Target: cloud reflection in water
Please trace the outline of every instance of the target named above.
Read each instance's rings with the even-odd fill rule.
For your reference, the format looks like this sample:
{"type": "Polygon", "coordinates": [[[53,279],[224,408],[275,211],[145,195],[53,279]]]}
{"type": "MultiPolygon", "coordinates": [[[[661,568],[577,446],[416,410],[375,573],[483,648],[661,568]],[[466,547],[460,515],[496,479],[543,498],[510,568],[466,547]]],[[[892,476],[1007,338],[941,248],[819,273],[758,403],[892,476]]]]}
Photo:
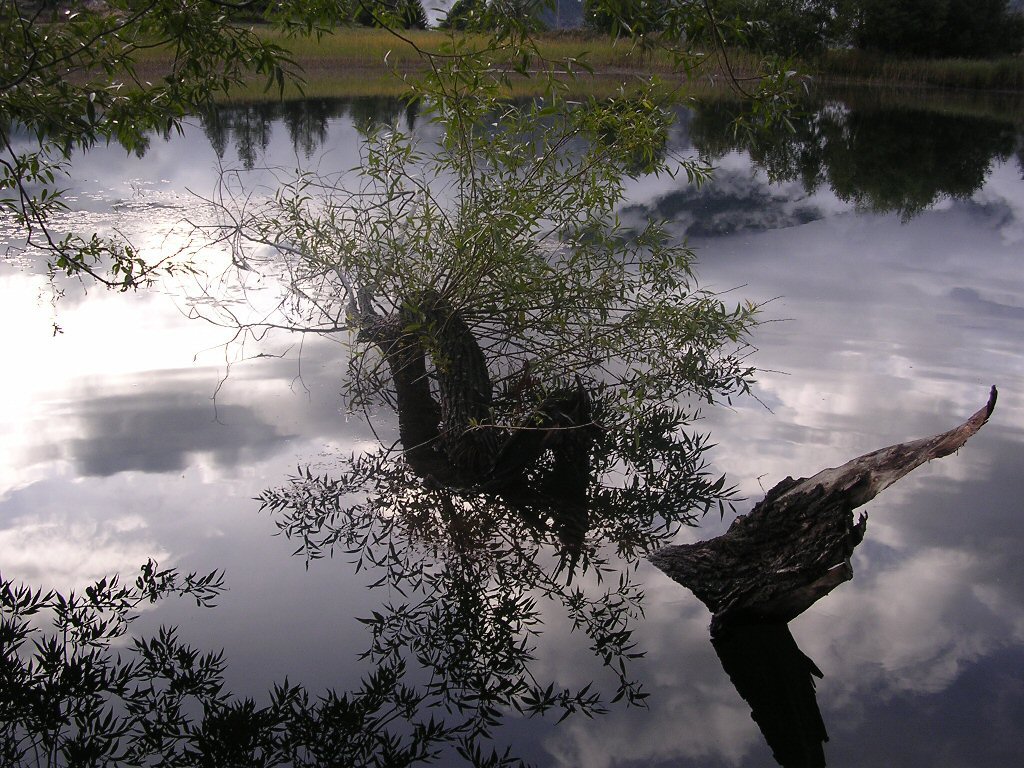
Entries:
{"type": "MultiPolygon", "coordinates": [[[[675,181],[643,180],[633,191],[632,204],[673,216],[697,249],[703,283],[770,302],[758,334],[759,396],[773,411],[749,401],[707,412],[705,424],[715,437],[715,462],[752,499],[786,475],[806,475],[882,444],[932,433],[971,408],[992,382],[1004,393],[996,419],[962,454],[927,468],[871,505],[867,536],[855,560],[855,577],[793,624],[795,639],[826,675],[817,690],[830,736],[827,754],[832,765],[1016,764],[1024,750],[1024,697],[1019,674],[1024,658],[1024,532],[1020,518],[1024,367],[1024,284],[1019,249],[1024,227],[1020,173],[1011,163],[998,165],[970,201],[944,202],[904,224],[896,214],[863,214],[825,189],[808,195],[796,184],[770,185],[744,153],[733,152],[705,199],[674,188],[675,181]]],[[[357,630],[338,641],[361,598],[327,566],[309,576],[288,564],[281,544],[253,514],[252,495],[292,471],[297,456],[319,456],[326,446],[351,447],[361,436],[338,415],[333,380],[334,357],[311,377],[311,400],[288,390],[291,375],[269,366],[225,389],[219,425],[210,401],[218,376],[211,368],[180,382],[166,368],[185,369],[195,353],[217,341],[197,338],[171,310],[115,314],[143,358],[133,379],[116,349],[109,380],[96,379],[106,364],[101,331],[111,317],[88,316],[109,301],[92,295],[64,324],[76,342],[14,339],[16,359],[30,362],[57,395],[46,409],[4,416],[22,431],[5,472],[0,538],[3,567],[38,583],[80,582],[114,566],[131,571],[146,557],[198,560],[189,567],[227,566],[234,593],[222,616],[179,613],[199,644],[228,647],[240,687],[256,691],[289,673],[315,684],[324,671],[311,657],[328,658],[335,672],[361,643],[357,630]],[[295,626],[311,620],[303,611],[324,603],[340,607],[328,630],[275,634],[281,615],[295,626]],[[185,360],[154,362],[173,347],[185,360]],[[143,333],[131,324],[151,317],[143,333]]],[[[756,728],[707,641],[708,614],[695,600],[651,569],[645,573],[649,606],[641,637],[653,708],[592,722],[571,720],[542,736],[556,765],[761,765],[771,760],[756,728]]],[[[568,682],[577,674],[569,647],[552,642],[542,662],[568,682]]],[[[38,403],[39,386],[9,384],[9,404],[38,403]]],[[[45,321],[20,311],[8,328],[45,321]]],[[[7,283],[4,295],[25,296],[25,284],[7,283]]],[[[179,150],[168,144],[160,174],[179,150]]],[[[717,520],[691,536],[714,535],[717,520]]]]}

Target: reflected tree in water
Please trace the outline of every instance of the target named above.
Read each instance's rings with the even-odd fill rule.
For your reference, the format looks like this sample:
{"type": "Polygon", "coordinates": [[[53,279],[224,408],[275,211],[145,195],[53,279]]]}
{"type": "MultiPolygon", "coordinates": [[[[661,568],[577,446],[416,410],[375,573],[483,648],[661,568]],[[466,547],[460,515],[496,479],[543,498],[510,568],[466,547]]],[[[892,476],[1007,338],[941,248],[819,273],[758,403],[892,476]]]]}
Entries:
{"type": "Polygon", "coordinates": [[[809,193],[827,185],[839,198],[866,210],[882,213],[895,212],[907,221],[944,198],[967,199],[982,186],[994,163],[1010,160],[1017,146],[1019,131],[1011,121],[940,113],[932,111],[864,105],[852,102],[850,108],[837,102],[823,105],[803,119],[793,121],[792,129],[754,134],[729,130],[742,108],[725,102],[701,107],[691,123],[691,136],[695,146],[712,159],[739,148],[748,151],[755,163],[763,167],[772,181],[800,181],[809,193]]]}
{"type": "Polygon", "coordinates": [[[394,97],[376,97],[286,100],[282,101],[264,101],[247,104],[221,104],[210,107],[200,115],[202,128],[218,157],[223,159],[231,146],[243,168],[251,171],[261,164],[263,155],[272,140],[274,122],[284,123],[295,155],[309,160],[327,140],[329,120],[347,117],[360,126],[386,126],[403,121],[408,130],[412,131],[419,109],[418,102],[394,97]]]}
{"type": "Polygon", "coordinates": [[[205,133],[218,157],[223,157],[227,151],[229,142],[233,142],[235,152],[245,168],[250,169],[255,167],[259,159],[270,143],[272,121],[277,110],[255,104],[251,105],[211,109],[206,111],[202,118],[202,126],[205,133]]]}
{"type": "Polygon", "coordinates": [[[644,655],[632,639],[634,623],[642,616],[643,589],[632,574],[639,556],[670,540],[680,523],[728,498],[722,479],[709,476],[702,461],[705,441],[679,432],[684,415],[675,410],[637,426],[633,434],[584,425],[571,448],[561,441],[524,466],[518,479],[489,489],[440,487],[432,467],[395,450],[351,456],[338,471],[318,475],[307,471],[260,498],[281,532],[297,545],[295,553],[312,560],[332,555],[351,559],[357,571],[366,569],[391,599],[363,620],[373,635],[367,655],[376,664],[395,664],[422,684],[415,686],[420,706],[436,712],[447,728],[467,729],[474,742],[487,743],[506,712],[532,716],[553,712],[561,719],[574,713],[601,714],[615,701],[642,706],[647,695],[631,670],[634,660],[644,655]],[[596,678],[582,687],[569,687],[556,676],[545,680],[534,667],[542,626],[566,621],[594,657],[593,665],[576,653],[576,672],[592,667],[596,678]]]}
{"type": "MultiPolygon", "coordinates": [[[[555,86],[543,101],[509,102],[501,81],[480,78],[481,66],[455,61],[437,66],[418,97],[440,136],[426,139],[386,126],[367,126],[358,175],[329,177],[301,174],[259,203],[241,191],[218,211],[243,272],[282,275],[282,298],[256,316],[236,304],[214,307],[241,343],[263,343],[275,331],[343,337],[352,351],[344,388],[351,410],[367,412],[378,426],[389,411],[398,417],[394,446],[352,456],[334,472],[303,471],[284,486],[267,490],[260,500],[308,562],[333,554],[349,558],[393,598],[364,620],[373,637],[366,659],[397,672],[411,692],[407,721],[431,714],[465,757],[489,742],[504,714],[600,714],[612,703],[642,704],[646,695],[633,673],[632,625],[642,614],[643,591],[632,575],[638,560],[709,509],[729,503],[725,480],[708,475],[701,457],[707,441],[686,429],[696,402],[716,402],[747,391],[752,373],[744,342],[757,308],[743,303],[733,306],[694,285],[691,251],[672,242],[655,221],[638,231],[622,229],[615,215],[629,174],[665,171],[668,114],[652,88],[607,99],[568,100],[555,86]],[[565,621],[585,643],[596,665],[593,683],[574,687],[539,675],[534,663],[542,621],[565,621]]],[[[704,166],[684,161],[680,171],[699,179],[704,166]]]]}
{"type": "MultiPolygon", "coordinates": [[[[27,643],[46,629],[27,620],[47,609],[60,611],[63,596],[26,596],[11,584],[4,625],[23,639],[5,655],[13,697],[58,707],[62,737],[38,748],[69,761],[81,743],[104,757],[135,746],[163,764],[405,765],[459,755],[473,765],[518,765],[514,753],[493,746],[506,717],[598,715],[617,702],[642,707],[647,696],[632,667],[643,651],[634,645],[633,627],[642,614],[643,588],[635,579],[636,562],[706,510],[729,503],[724,479],[708,475],[701,458],[707,442],[686,429],[697,401],[714,402],[748,390],[751,374],[744,343],[756,309],[744,304],[732,307],[694,285],[691,252],[672,243],[655,223],[639,232],[621,230],[615,217],[628,173],[662,168],[666,115],[653,90],[604,100],[509,103],[500,81],[481,84],[478,63],[436,71],[427,119],[443,129],[439,142],[427,144],[390,126],[367,126],[359,173],[329,178],[301,175],[258,204],[251,193],[223,206],[221,234],[235,245],[241,280],[282,275],[282,298],[264,314],[242,317],[260,304],[206,304],[248,344],[276,330],[342,336],[353,349],[344,387],[352,410],[365,410],[377,426],[388,409],[398,415],[396,446],[350,457],[334,473],[307,472],[261,495],[262,504],[308,560],[344,555],[389,593],[386,602],[361,620],[369,629],[368,672],[358,689],[315,696],[285,682],[261,705],[224,693],[221,661],[181,646],[169,631],[132,647],[134,657],[157,659],[152,669],[114,660],[108,635],[84,641],[108,671],[80,689],[52,687],[53,674],[71,680],[78,646],[54,644],[54,672],[37,675],[41,661],[27,643]],[[593,682],[576,684],[537,665],[541,626],[559,623],[574,632],[592,660],[593,682]],[[114,728],[110,742],[77,730],[72,715],[84,700],[96,702],[88,713],[114,728]]],[[[30,703],[3,720],[26,750],[19,760],[33,760],[38,707],[30,703]]],[[[245,135],[265,142],[266,116],[246,114],[245,135]]],[[[86,598],[87,623],[96,627],[104,614],[86,598]]],[[[140,604],[140,594],[128,593],[125,612],[140,604]]]]}
{"type": "Polygon", "coordinates": [[[0,578],[0,758],[5,766],[155,765],[166,766],[403,766],[432,760],[443,745],[454,742],[475,765],[503,766],[519,764],[510,757],[484,751],[466,725],[448,726],[420,708],[423,696],[403,683],[404,671],[399,660],[381,660],[354,690],[341,693],[329,690],[317,696],[287,682],[274,686],[265,705],[234,697],[224,690],[225,660],[221,654],[202,653],[179,640],[176,629],[163,627],[153,639],[132,638],[126,649],[121,643],[142,605],[176,595],[193,597],[200,605],[211,605],[223,587],[218,574],[182,576],[173,570],[159,571],[151,561],[133,585],[121,585],[115,576],[85,588],[84,594],[45,592],[0,578]]]}
{"type": "Polygon", "coordinates": [[[326,141],[328,134],[328,121],[337,115],[337,105],[331,100],[324,99],[310,100],[289,100],[280,104],[281,119],[287,129],[292,146],[297,156],[311,158],[326,141]]]}
{"type": "Polygon", "coordinates": [[[117,650],[140,607],[178,593],[210,606],[223,587],[220,574],[182,576],[149,563],[133,586],[106,579],[78,594],[41,593],[4,579],[0,588],[0,725],[6,765],[130,764],[191,765],[400,766],[460,756],[474,766],[520,765],[511,750],[494,747],[497,728],[507,716],[600,715],[618,700],[641,706],[647,696],[631,668],[643,653],[632,640],[633,625],[642,615],[643,590],[632,574],[638,557],[671,539],[678,524],[728,499],[729,491],[703,467],[706,440],[681,431],[687,416],[677,409],[663,409],[630,431],[611,429],[598,394],[572,449],[558,440],[500,489],[443,488],[416,459],[393,449],[351,456],[338,471],[319,476],[307,471],[260,497],[284,534],[299,546],[295,552],[313,561],[330,554],[350,558],[357,572],[368,571],[389,598],[359,621],[369,628],[368,671],[358,688],[314,694],[287,681],[273,687],[264,704],[231,696],[223,685],[227,661],[220,654],[203,654],[179,640],[176,630],[163,628],[154,639],[132,639],[127,649],[117,650]],[[572,687],[534,669],[541,626],[551,621],[568,623],[594,658],[595,683],[572,687]]]}

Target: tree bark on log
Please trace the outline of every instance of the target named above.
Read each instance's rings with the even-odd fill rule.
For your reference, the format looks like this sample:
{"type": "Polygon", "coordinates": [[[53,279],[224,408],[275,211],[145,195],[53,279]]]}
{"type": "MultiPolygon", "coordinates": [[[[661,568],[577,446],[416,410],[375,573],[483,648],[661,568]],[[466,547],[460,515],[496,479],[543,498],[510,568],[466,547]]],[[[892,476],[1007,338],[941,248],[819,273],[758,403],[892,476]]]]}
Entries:
{"type": "Polygon", "coordinates": [[[441,409],[432,395],[426,365],[426,351],[420,339],[406,331],[407,319],[396,313],[385,317],[366,312],[363,317],[363,324],[356,341],[377,345],[389,367],[391,378],[395,388],[397,410],[399,418],[399,434],[406,458],[413,471],[422,477],[432,477],[446,486],[455,482],[455,471],[445,455],[436,449],[440,438],[441,409]]]}
{"type": "Polygon", "coordinates": [[[690,589],[713,613],[711,628],[713,638],[728,626],[769,622],[788,622],[840,584],[852,578],[851,553],[864,537],[866,514],[855,522],[852,511],[923,463],[955,452],[986,423],[995,406],[998,391],[993,386],[987,404],[965,422],[953,429],[932,437],[891,446],[861,456],[837,468],[826,469],[810,478],[782,480],[748,514],[737,518],[724,535],[706,541],[663,548],[649,557],[652,563],[673,579],[690,589]]]}

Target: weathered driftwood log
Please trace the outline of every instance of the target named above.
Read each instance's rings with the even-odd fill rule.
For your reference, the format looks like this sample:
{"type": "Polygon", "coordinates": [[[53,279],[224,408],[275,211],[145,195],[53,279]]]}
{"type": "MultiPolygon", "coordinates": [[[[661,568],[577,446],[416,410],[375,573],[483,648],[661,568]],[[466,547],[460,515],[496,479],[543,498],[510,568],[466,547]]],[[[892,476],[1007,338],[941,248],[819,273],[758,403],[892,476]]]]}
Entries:
{"type": "Polygon", "coordinates": [[[724,535],[699,543],[666,547],[650,556],[651,563],[693,592],[713,613],[711,628],[713,638],[729,625],[768,622],[788,622],[852,575],[850,557],[855,546],[862,540],[866,525],[865,514],[855,523],[852,512],[903,476],[929,460],[943,457],[959,449],[990,417],[998,394],[993,386],[987,404],[959,427],[933,437],[895,445],[861,456],[840,467],[825,470],[812,477],[798,480],[787,478],[774,487],[750,513],[736,519],[724,535]]]}

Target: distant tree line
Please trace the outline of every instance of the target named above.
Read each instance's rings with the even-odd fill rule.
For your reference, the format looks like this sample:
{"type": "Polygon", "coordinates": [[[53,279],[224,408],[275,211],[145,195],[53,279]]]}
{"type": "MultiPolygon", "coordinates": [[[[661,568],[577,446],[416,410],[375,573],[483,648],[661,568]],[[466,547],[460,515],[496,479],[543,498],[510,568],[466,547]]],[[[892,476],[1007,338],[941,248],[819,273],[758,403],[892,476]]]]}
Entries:
{"type": "Polygon", "coordinates": [[[476,30],[488,23],[488,0],[455,0],[446,16],[439,24],[440,28],[462,30],[476,30]]]}
{"type": "Polygon", "coordinates": [[[883,52],[916,56],[965,57],[975,58],[1006,54],[1019,53],[1024,47],[1024,20],[1019,9],[1013,9],[1007,0],[902,0],[898,2],[885,2],[881,0],[869,0],[859,3],[859,17],[852,27],[853,41],[858,47],[879,50],[883,52]]]}
{"type": "MultiPolygon", "coordinates": [[[[1024,50],[1024,7],[1014,0],[710,0],[708,4],[721,24],[716,35],[730,29],[729,43],[785,55],[813,55],[830,48],[853,48],[895,56],[984,58],[1018,53],[1024,50]]],[[[581,0],[582,24],[593,31],[632,36],[684,30],[689,35],[709,34],[702,1],[698,0],[581,0]]],[[[454,0],[447,14],[437,22],[439,27],[470,31],[494,30],[504,17],[531,18],[541,27],[559,18],[564,25],[578,22],[576,7],[554,14],[556,0],[454,0]]],[[[399,26],[422,28],[428,23],[420,0],[348,0],[354,4],[353,21],[373,26],[384,20],[399,26]]]]}
{"type": "MultiPolygon", "coordinates": [[[[813,55],[830,48],[855,48],[894,56],[983,58],[1018,53],[1024,50],[1024,10],[1017,0],[710,0],[706,4],[701,0],[581,0],[580,5],[552,0],[454,0],[447,14],[436,23],[441,28],[474,31],[494,30],[510,17],[533,20],[535,27],[578,24],[581,6],[583,26],[595,31],[629,36],[652,35],[667,31],[692,35],[719,34],[729,29],[727,42],[783,55],[813,55]],[[712,33],[704,15],[706,5],[722,24],[712,33]]],[[[353,24],[425,29],[429,22],[421,0],[342,0],[350,5],[353,24]]]]}
{"type": "MultiPolygon", "coordinates": [[[[316,4],[309,4],[309,19],[317,18],[325,24],[377,27],[387,27],[397,29],[425,29],[428,25],[428,18],[422,0],[334,0],[329,5],[329,10],[321,14],[316,4]]],[[[290,9],[289,3],[284,0],[239,0],[233,3],[223,3],[227,16],[234,20],[260,22],[277,19],[288,13],[290,9]]],[[[45,2],[59,2],[62,0],[41,0],[45,2]]]]}
{"type": "Polygon", "coordinates": [[[350,0],[352,7],[352,18],[356,24],[366,26],[385,26],[406,29],[425,29],[428,25],[428,19],[421,0],[350,0]]]}
{"type": "MultiPolygon", "coordinates": [[[[814,55],[830,48],[852,48],[895,56],[987,58],[1024,52],[1024,4],[1019,0],[707,0],[553,0],[453,0],[447,13],[435,20],[437,28],[470,31],[493,31],[511,19],[534,27],[582,26],[595,32],[632,37],[670,32],[696,37],[727,32],[727,43],[783,55],[814,55]],[[704,13],[709,7],[719,23],[712,33],[704,13]]],[[[423,0],[337,0],[338,17],[358,26],[383,26],[402,29],[424,29],[431,25],[423,0]]],[[[255,19],[272,16],[280,0],[248,0],[232,11],[238,18],[255,19]]],[[[37,0],[28,4],[56,11],[62,0],[37,0]]]]}
{"type": "MultiPolygon", "coordinates": [[[[1004,0],[713,0],[709,4],[720,21],[740,19],[747,23],[733,26],[735,38],[727,42],[786,55],[811,55],[833,47],[849,47],[898,56],[982,58],[1017,53],[1024,49],[1024,20],[1020,4],[1004,0]]],[[[681,6],[698,4],[690,0],[584,0],[584,17],[588,27],[604,32],[628,31],[659,32],[681,6]]]]}

